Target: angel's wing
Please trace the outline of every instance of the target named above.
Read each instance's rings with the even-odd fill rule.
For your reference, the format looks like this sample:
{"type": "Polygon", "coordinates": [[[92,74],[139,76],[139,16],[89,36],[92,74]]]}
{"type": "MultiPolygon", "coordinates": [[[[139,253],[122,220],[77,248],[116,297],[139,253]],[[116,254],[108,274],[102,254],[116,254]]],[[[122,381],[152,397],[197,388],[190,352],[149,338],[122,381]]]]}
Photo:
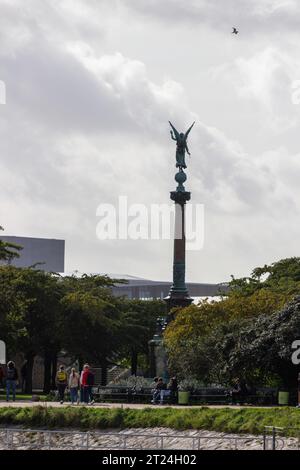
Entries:
{"type": "Polygon", "coordinates": [[[176,138],[179,138],[179,134],[177,130],[175,128],[169,120],[169,123],[171,127],[174,132],[176,138]]]}
{"type": "Polygon", "coordinates": [[[190,127],[186,132],[185,135],[185,139],[187,139],[188,135],[195,123],[195,120],[192,125],[190,127]]]}

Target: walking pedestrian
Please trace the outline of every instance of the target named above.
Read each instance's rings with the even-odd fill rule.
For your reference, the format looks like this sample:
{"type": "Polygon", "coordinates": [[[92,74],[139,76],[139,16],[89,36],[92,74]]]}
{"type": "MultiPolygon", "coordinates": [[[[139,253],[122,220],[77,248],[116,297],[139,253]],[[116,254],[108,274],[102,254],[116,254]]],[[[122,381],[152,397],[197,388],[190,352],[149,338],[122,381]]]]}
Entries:
{"type": "Polygon", "coordinates": [[[75,368],[72,368],[71,371],[68,384],[70,392],[71,404],[78,403],[78,392],[80,385],[80,379],[79,375],[76,371],[75,368]]]}
{"type": "Polygon", "coordinates": [[[82,401],[84,404],[88,404],[89,400],[89,388],[88,381],[89,369],[89,365],[87,364],[85,364],[81,373],[80,381],[81,385],[81,389],[82,401]]]}
{"type": "Polygon", "coordinates": [[[16,387],[18,379],[18,374],[17,370],[13,361],[9,361],[7,364],[6,379],[6,401],[8,402],[10,397],[10,393],[12,390],[13,400],[14,401],[15,401],[16,393],[16,387]]]}
{"type": "Polygon", "coordinates": [[[64,402],[64,398],[65,392],[67,385],[67,374],[65,370],[63,365],[61,365],[58,370],[56,376],[56,386],[57,386],[60,403],[63,404],[64,402]]]}

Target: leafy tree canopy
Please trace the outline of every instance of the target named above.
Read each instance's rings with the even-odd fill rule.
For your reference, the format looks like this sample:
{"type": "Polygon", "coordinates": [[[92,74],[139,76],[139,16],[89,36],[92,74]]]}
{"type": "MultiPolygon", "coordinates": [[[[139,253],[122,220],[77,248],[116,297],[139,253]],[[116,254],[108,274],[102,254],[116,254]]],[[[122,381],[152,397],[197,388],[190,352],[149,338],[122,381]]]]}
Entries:
{"type": "MultiPolygon", "coordinates": [[[[22,248],[21,246],[13,243],[3,241],[0,237],[0,260],[6,261],[10,261],[14,258],[19,257],[19,252],[22,248]]],[[[0,231],[4,230],[2,226],[0,226],[0,231]]]]}

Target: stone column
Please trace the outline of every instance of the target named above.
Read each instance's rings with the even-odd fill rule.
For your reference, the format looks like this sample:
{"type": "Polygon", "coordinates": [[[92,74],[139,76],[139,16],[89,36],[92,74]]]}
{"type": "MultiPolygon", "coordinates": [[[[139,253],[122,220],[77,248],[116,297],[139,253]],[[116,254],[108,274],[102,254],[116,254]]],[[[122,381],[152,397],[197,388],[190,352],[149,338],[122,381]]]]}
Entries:
{"type": "Polygon", "coordinates": [[[175,219],[174,242],[173,269],[173,282],[168,296],[164,300],[166,301],[169,311],[174,307],[185,307],[191,304],[193,299],[189,295],[185,282],[185,242],[186,244],[185,235],[185,203],[190,200],[191,195],[190,192],[185,191],[183,184],[186,179],[185,173],[181,170],[175,176],[175,180],[179,183],[176,190],[170,193],[170,197],[175,203],[175,219]]]}

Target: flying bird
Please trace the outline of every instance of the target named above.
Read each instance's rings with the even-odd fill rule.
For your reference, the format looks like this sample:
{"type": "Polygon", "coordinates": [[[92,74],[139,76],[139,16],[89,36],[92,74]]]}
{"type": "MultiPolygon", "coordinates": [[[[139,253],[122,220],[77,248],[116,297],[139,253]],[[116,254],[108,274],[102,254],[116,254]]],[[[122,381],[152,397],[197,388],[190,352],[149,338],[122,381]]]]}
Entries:
{"type": "Polygon", "coordinates": [[[232,30],[232,34],[238,34],[239,31],[234,27],[232,27],[233,31],[232,30]]]}

